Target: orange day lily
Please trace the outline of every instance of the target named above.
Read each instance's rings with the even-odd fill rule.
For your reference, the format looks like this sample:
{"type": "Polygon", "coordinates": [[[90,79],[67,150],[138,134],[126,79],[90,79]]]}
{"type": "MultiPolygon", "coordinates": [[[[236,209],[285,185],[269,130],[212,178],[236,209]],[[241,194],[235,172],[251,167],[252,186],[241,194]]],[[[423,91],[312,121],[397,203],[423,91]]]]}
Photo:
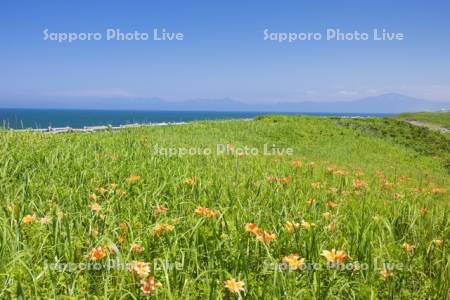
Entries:
{"type": "Polygon", "coordinates": [[[160,234],[173,231],[174,230],[174,226],[173,225],[165,224],[157,224],[153,229],[153,230],[156,234],[160,234]]]}
{"type": "Polygon", "coordinates": [[[285,229],[289,232],[291,233],[295,231],[295,229],[299,227],[300,225],[299,223],[292,221],[287,221],[285,225],[285,229]]]}
{"type": "Polygon", "coordinates": [[[145,262],[135,261],[133,261],[130,266],[130,272],[142,278],[148,276],[150,272],[150,267],[149,263],[145,262]]]}
{"type": "Polygon", "coordinates": [[[135,253],[142,253],[145,249],[141,244],[135,243],[131,245],[131,251],[135,253]]]}
{"type": "Polygon", "coordinates": [[[197,180],[196,177],[190,177],[192,178],[188,178],[184,180],[184,184],[189,185],[191,186],[195,184],[197,180]]]}
{"type": "Polygon", "coordinates": [[[89,258],[94,261],[97,261],[102,259],[106,256],[107,252],[103,247],[96,247],[91,250],[89,254],[89,258]]]}
{"type": "Polygon", "coordinates": [[[97,212],[101,210],[101,206],[100,205],[96,203],[93,203],[87,206],[94,212],[97,212]]]}
{"type": "Polygon", "coordinates": [[[314,223],[310,223],[303,220],[302,222],[301,220],[301,225],[304,229],[308,230],[313,229],[311,228],[315,226],[315,224],[314,223]]]}
{"type": "Polygon", "coordinates": [[[230,279],[225,281],[225,287],[228,289],[230,293],[233,293],[237,294],[244,290],[244,285],[245,285],[243,281],[239,281],[234,279],[230,279]]]}
{"type": "Polygon", "coordinates": [[[215,218],[219,216],[220,214],[219,212],[209,208],[203,207],[198,207],[195,209],[195,213],[201,215],[205,217],[211,218],[215,218]]]}
{"type": "Polygon", "coordinates": [[[127,182],[132,183],[134,183],[140,180],[140,176],[136,175],[132,175],[127,178],[127,182]]]}
{"type": "Polygon", "coordinates": [[[294,254],[291,254],[282,258],[282,262],[286,264],[292,269],[297,269],[301,268],[304,264],[305,260],[304,258],[300,258],[300,255],[296,253],[292,253],[294,254]]]}
{"type": "Polygon", "coordinates": [[[22,218],[22,222],[25,224],[28,224],[34,222],[36,219],[36,215],[28,215],[30,214],[27,215],[22,218]]]}
{"type": "Polygon", "coordinates": [[[333,248],[331,251],[327,250],[323,250],[321,255],[325,257],[326,258],[328,262],[337,263],[343,263],[345,260],[347,256],[347,255],[344,251],[340,250],[336,251],[337,250],[333,248]]]}
{"type": "Polygon", "coordinates": [[[413,252],[415,250],[416,246],[411,244],[405,243],[404,242],[403,247],[406,252],[413,252]]]}
{"type": "Polygon", "coordinates": [[[390,271],[385,269],[379,272],[379,273],[381,277],[385,278],[385,279],[393,276],[394,275],[393,272],[390,271]]]}
{"type": "Polygon", "coordinates": [[[246,223],[245,226],[246,231],[254,234],[258,240],[262,241],[263,242],[270,242],[276,239],[276,235],[275,234],[271,234],[265,231],[264,231],[255,224],[253,223],[246,223]]]}
{"type": "Polygon", "coordinates": [[[162,284],[158,282],[155,282],[155,280],[153,276],[150,276],[145,279],[143,279],[140,281],[141,287],[141,291],[145,294],[150,294],[156,291],[157,289],[162,287],[162,284]]]}

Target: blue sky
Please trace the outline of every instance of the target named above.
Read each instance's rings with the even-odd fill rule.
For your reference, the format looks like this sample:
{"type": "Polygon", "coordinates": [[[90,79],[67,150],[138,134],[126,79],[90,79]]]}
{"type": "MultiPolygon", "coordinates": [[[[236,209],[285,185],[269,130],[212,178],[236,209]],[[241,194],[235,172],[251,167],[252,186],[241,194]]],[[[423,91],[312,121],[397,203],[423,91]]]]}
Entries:
{"type": "Polygon", "coordinates": [[[432,100],[450,101],[450,1],[260,1],[33,1],[7,0],[0,3],[0,98],[16,101],[44,101],[51,98],[60,101],[79,101],[84,98],[145,98],[158,97],[169,100],[180,100],[198,98],[231,98],[249,103],[270,102],[349,100],[391,92],[395,92],[432,100]],[[151,32],[155,28],[184,33],[184,41],[91,41],[64,43],[43,40],[43,30],[48,28],[50,32],[104,32],[108,28],[118,28],[123,31],[151,32]],[[404,33],[406,37],[404,41],[306,41],[287,43],[264,41],[263,30],[268,29],[272,32],[323,32],[329,28],[338,28],[346,32],[372,32],[374,28],[404,33]]]}

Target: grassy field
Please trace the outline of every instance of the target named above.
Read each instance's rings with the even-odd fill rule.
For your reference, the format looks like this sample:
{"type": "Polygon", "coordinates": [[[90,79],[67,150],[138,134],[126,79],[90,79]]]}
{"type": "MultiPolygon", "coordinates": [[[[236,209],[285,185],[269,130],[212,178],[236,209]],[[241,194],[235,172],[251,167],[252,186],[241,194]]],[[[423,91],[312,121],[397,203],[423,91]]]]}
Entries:
{"type": "Polygon", "coordinates": [[[401,120],[413,120],[417,121],[422,122],[431,126],[437,126],[446,128],[450,128],[450,112],[420,112],[418,113],[403,113],[395,116],[396,119],[401,120]]]}
{"type": "Polygon", "coordinates": [[[52,135],[0,131],[0,225],[0,298],[125,299],[155,298],[162,299],[447,299],[450,285],[450,259],[448,239],[450,235],[448,145],[438,133],[391,119],[346,120],[335,118],[270,116],[250,121],[232,121],[196,122],[183,126],[147,127],[108,132],[52,135]],[[217,145],[226,145],[227,153],[216,153],[217,145]],[[275,144],[284,155],[268,149],[275,144]],[[188,148],[195,155],[180,155],[188,148]]]}

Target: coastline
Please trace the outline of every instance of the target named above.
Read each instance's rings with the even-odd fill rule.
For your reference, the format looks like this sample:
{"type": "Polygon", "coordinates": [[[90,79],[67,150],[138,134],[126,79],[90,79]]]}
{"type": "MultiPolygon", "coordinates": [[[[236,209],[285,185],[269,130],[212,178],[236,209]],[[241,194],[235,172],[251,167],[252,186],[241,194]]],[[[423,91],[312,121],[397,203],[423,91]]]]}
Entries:
{"type": "Polygon", "coordinates": [[[162,126],[179,125],[183,125],[189,122],[162,122],[160,123],[138,123],[128,124],[116,126],[109,125],[89,126],[84,126],[83,128],[61,127],[53,127],[33,129],[34,128],[24,129],[16,129],[11,128],[7,131],[22,132],[37,132],[53,134],[75,132],[82,132],[87,133],[100,131],[113,130],[118,130],[132,128],[151,126],[162,126]]]}
{"type": "MultiPolygon", "coordinates": [[[[226,120],[247,121],[251,121],[256,119],[258,117],[254,117],[250,118],[242,118],[220,119],[203,119],[178,122],[163,122],[143,123],[139,123],[123,124],[116,126],[110,124],[104,125],[84,126],[81,128],[74,128],[69,126],[61,127],[54,127],[50,126],[46,128],[4,128],[8,131],[21,132],[32,132],[54,134],[62,133],[79,132],[88,133],[108,130],[113,131],[124,129],[143,127],[160,126],[170,126],[185,125],[197,121],[209,121],[226,120]]],[[[347,115],[334,116],[318,115],[304,115],[310,117],[331,117],[347,119],[379,118],[383,116],[363,116],[359,115],[355,116],[347,115]]]]}
{"type": "Polygon", "coordinates": [[[60,110],[38,109],[4,109],[0,108],[0,126],[4,129],[14,129],[19,130],[40,129],[36,131],[48,131],[49,125],[54,129],[58,128],[62,130],[79,129],[97,129],[101,126],[113,126],[121,128],[125,125],[134,124],[159,124],[211,120],[222,120],[255,118],[260,116],[269,115],[299,115],[312,116],[335,117],[379,117],[390,116],[390,114],[363,113],[354,113],[338,112],[334,113],[318,112],[313,113],[307,112],[260,112],[198,111],[140,111],[92,110],[60,110]]]}

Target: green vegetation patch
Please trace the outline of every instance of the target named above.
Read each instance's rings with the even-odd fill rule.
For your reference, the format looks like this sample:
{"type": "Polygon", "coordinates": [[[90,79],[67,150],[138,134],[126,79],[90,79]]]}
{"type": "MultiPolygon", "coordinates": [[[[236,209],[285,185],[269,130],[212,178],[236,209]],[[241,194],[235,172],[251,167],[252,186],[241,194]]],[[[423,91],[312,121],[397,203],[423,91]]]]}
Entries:
{"type": "Polygon", "coordinates": [[[365,119],[340,119],[336,122],[341,125],[359,130],[367,134],[391,141],[397,144],[413,149],[421,154],[433,157],[441,161],[448,168],[450,168],[450,141],[447,136],[424,127],[417,126],[407,123],[387,118],[369,118],[365,119]]]}

